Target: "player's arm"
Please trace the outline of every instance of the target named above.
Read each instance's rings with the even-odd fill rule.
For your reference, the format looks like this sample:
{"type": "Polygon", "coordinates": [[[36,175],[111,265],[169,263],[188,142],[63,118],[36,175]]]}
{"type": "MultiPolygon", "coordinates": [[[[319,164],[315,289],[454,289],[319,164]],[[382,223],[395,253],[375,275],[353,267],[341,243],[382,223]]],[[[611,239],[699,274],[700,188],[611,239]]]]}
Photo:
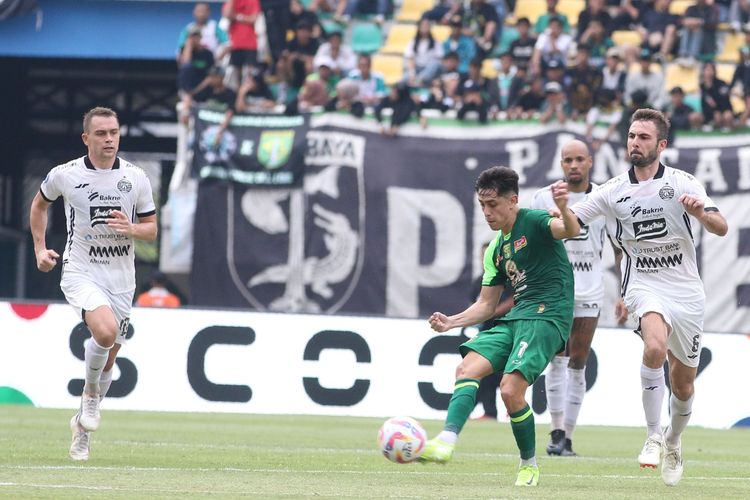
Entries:
{"type": "Polygon", "coordinates": [[[495,316],[495,312],[504,287],[502,286],[482,286],[479,296],[475,302],[462,312],[451,316],[438,312],[433,313],[429,318],[429,322],[432,329],[439,332],[444,332],[456,327],[462,327],[474,325],[481,323],[495,316]]]}
{"type": "Polygon", "coordinates": [[[714,207],[706,207],[705,200],[702,196],[690,193],[684,193],[679,198],[685,209],[689,214],[697,219],[709,232],[721,236],[725,236],[728,230],[728,225],[722,214],[714,207]]]}
{"type": "Polygon", "coordinates": [[[558,181],[551,186],[551,191],[554,202],[560,212],[560,218],[551,219],[550,228],[553,237],[558,240],[575,237],[580,233],[580,225],[576,216],[567,206],[568,200],[567,182],[558,181]]]}
{"type": "Polygon", "coordinates": [[[35,255],[38,269],[43,272],[47,272],[54,268],[60,255],[54,250],[46,248],[46,232],[48,221],[48,209],[51,203],[42,196],[41,192],[37,192],[32,202],[30,210],[30,228],[32,235],[35,255]]]}
{"type": "Polygon", "coordinates": [[[138,217],[138,222],[132,223],[124,213],[118,210],[114,210],[111,214],[111,218],[107,219],[108,226],[120,234],[124,234],[138,240],[149,241],[155,241],[157,234],[157,219],[155,214],[141,217],[138,217]]]}

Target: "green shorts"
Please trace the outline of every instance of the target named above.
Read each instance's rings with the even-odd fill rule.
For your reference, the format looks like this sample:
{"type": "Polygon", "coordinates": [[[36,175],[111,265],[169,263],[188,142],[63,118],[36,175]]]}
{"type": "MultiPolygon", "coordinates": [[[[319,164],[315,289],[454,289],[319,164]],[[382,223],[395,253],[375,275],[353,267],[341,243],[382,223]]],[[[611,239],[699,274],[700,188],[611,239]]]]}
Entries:
{"type": "Polygon", "coordinates": [[[506,322],[500,322],[490,329],[480,332],[477,336],[462,344],[459,348],[461,355],[465,356],[470,351],[474,351],[489,360],[495,372],[510,373],[514,371],[520,372],[530,385],[538,378],[556,354],[564,348],[567,332],[561,326],[554,322],[546,320],[514,320],[506,322]]]}

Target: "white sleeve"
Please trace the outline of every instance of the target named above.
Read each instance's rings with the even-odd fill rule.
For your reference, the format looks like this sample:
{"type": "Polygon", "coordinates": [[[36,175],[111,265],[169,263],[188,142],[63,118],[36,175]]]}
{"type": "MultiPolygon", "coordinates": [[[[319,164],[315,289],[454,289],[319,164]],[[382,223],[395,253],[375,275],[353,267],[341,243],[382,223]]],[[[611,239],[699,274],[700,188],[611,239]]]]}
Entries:
{"type": "Polygon", "coordinates": [[[136,205],[136,215],[139,217],[144,217],[156,214],[156,209],[154,201],[150,182],[145,172],[141,171],[140,174],[141,179],[138,183],[138,195],[136,205]]]}
{"type": "Polygon", "coordinates": [[[548,207],[544,200],[544,195],[547,189],[548,188],[542,188],[544,189],[537,190],[532,197],[530,205],[530,209],[538,209],[547,210],[548,207]]]}
{"type": "Polygon", "coordinates": [[[702,183],[690,174],[685,181],[684,192],[689,194],[693,194],[704,200],[704,210],[714,211],[718,211],[718,208],[714,201],[707,195],[705,188],[702,183]]]}
{"type": "Polygon", "coordinates": [[[582,200],[571,207],[571,209],[577,217],[583,224],[588,225],[597,218],[606,216],[608,212],[607,208],[608,190],[603,189],[599,189],[591,192],[582,200]]]}
{"type": "Polygon", "coordinates": [[[62,172],[62,166],[57,166],[50,171],[40,186],[40,191],[45,200],[49,202],[55,201],[58,198],[63,194],[64,176],[62,172]]]}

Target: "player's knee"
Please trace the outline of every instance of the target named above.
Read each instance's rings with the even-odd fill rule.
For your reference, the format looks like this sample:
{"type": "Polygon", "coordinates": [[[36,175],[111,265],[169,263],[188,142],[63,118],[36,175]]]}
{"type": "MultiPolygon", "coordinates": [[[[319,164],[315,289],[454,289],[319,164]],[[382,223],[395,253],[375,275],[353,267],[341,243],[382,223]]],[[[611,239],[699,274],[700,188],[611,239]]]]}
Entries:
{"type": "Polygon", "coordinates": [[[682,401],[686,401],[693,395],[694,391],[694,385],[692,381],[682,380],[684,381],[676,381],[672,380],[671,383],[671,389],[674,396],[678,399],[682,401]]]}
{"type": "Polygon", "coordinates": [[[646,341],[644,347],[644,357],[648,360],[653,363],[663,363],[666,359],[667,353],[667,349],[665,344],[656,339],[651,339],[646,341]]]}

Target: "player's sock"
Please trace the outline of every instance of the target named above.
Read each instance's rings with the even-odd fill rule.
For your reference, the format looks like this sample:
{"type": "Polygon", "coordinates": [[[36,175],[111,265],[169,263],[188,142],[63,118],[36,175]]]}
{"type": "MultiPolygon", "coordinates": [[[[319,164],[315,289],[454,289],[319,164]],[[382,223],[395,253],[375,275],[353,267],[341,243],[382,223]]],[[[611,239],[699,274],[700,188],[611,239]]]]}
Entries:
{"type": "Polygon", "coordinates": [[[533,411],[527,404],[524,408],[516,412],[510,414],[511,426],[520,454],[522,460],[528,460],[535,456],[535,424],[533,411]]]}
{"type": "Polygon", "coordinates": [[[444,430],[456,434],[460,433],[476,404],[476,396],[479,386],[479,380],[469,378],[456,380],[452,397],[449,404],[444,430]]]}
{"type": "Polygon", "coordinates": [[[438,434],[437,439],[442,441],[448,444],[455,444],[457,441],[458,434],[452,431],[443,430],[438,434]]]}
{"type": "Polygon", "coordinates": [[[520,466],[537,466],[537,463],[536,456],[533,456],[528,459],[521,459],[520,462],[520,466]]]}
{"type": "Polygon", "coordinates": [[[694,394],[686,401],[679,400],[673,393],[670,397],[670,403],[671,423],[665,439],[669,448],[675,448],[679,446],[681,435],[689,421],[692,410],[692,406],[694,394]]]}
{"type": "Polygon", "coordinates": [[[548,408],[551,419],[551,426],[553,430],[559,429],[563,429],[563,424],[565,403],[567,368],[569,357],[565,356],[555,356],[551,362],[545,378],[545,386],[548,408]]]}
{"type": "Polygon", "coordinates": [[[651,368],[641,365],[642,398],[643,404],[649,436],[662,434],[660,423],[661,409],[665,391],[665,383],[664,372],[662,368],[651,368]]]}
{"type": "Polygon", "coordinates": [[[84,392],[88,394],[100,394],[100,377],[107,360],[111,347],[105,348],[99,345],[92,337],[86,345],[85,352],[85,364],[86,370],[85,377],[84,392]]]}
{"type": "Polygon", "coordinates": [[[581,369],[575,369],[567,367],[567,390],[564,420],[564,426],[566,438],[571,440],[576,426],[577,420],[585,393],[586,389],[585,374],[585,368],[581,369]]]}
{"type": "Polygon", "coordinates": [[[100,377],[99,384],[100,390],[99,395],[101,401],[106,395],[110,387],[112,381],[113,369],[111,369],[108,371],[103,370],[100,377]]]}

